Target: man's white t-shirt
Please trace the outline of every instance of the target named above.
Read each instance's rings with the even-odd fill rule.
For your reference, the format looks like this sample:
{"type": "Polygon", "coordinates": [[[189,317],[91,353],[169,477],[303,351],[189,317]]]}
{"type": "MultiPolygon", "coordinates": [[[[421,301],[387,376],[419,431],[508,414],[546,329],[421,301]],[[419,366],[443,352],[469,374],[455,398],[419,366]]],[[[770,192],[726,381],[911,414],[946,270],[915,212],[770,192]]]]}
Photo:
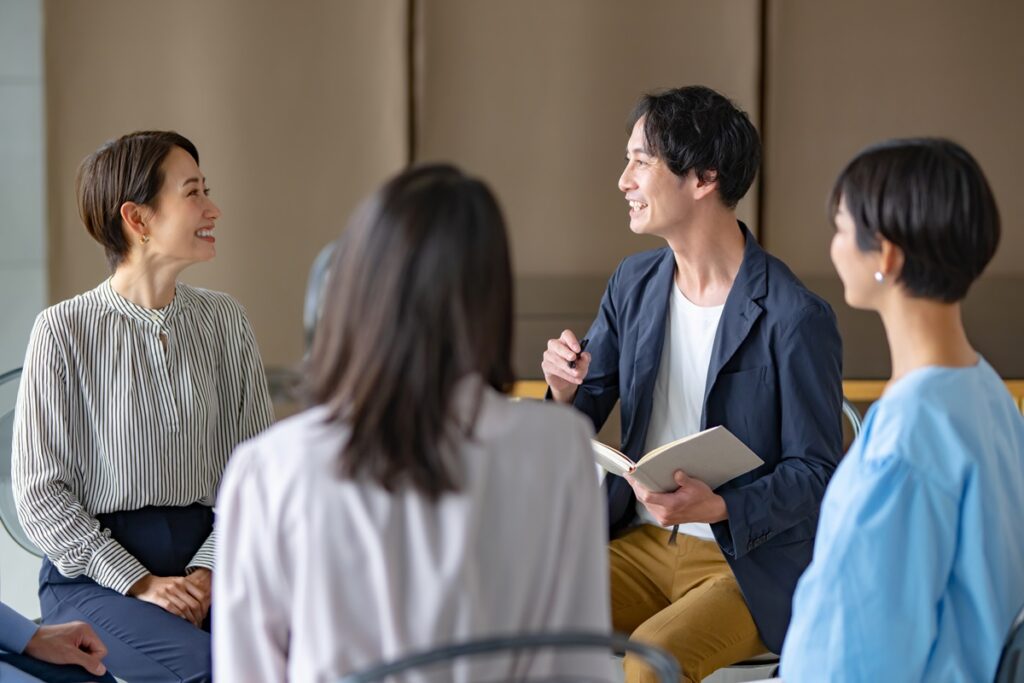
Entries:
{"type": "MultiPolygon", "coordinates": [[[[701,307],[688,300],[673,283],[670,295],[666,319],[664,344],[653,394],[652,412],[646,437],[645,453],[667,443],[699,431],[706,383],[713,346],[724,305],[701,307]]],[[[710,540],[715,539],[708,523],[679,524],[679,532],[710,540]]],[[[637,501],[637,514],[641,523],[661,526],[641,502],[637,501]]]]}

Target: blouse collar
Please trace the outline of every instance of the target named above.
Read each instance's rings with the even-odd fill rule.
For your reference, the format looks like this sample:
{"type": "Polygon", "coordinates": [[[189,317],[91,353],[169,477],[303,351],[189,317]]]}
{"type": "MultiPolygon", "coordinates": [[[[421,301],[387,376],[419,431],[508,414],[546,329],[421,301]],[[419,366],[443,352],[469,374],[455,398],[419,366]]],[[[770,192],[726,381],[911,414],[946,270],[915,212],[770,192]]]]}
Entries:
{"type": "Polygon", "coordinates": [[[138,305],[122,296],[113,289],[110,278],[108,278],[98,287],[101,298],[116,312],[126,317],[143,323],[156,325],[161,328],[166,327],[184,304],[182,294],[183,289],[178,282],[175,286],[175,295],[167,306],[157,309],[151,309],[138,305]]]}

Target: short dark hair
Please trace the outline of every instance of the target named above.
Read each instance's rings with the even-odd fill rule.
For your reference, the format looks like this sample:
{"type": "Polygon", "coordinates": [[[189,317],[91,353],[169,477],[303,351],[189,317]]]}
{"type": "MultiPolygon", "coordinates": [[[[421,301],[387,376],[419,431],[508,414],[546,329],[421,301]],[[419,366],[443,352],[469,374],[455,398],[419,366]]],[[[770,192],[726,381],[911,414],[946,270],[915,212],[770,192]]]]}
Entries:
{"type": "Polygon", "coordinates": [[[346,424],[351,432],[340,463],[342,476],[353,478],[364,474],[390,492],[407,483],[431,499],[460,488],[462,471],[456,458],[459,442],[472,436],[481,394],[473,396],[471,417],[459,423],[453,404],[455,384],[472,374],[482,378],[475,391],[482,392],[485,384],[507,394],[512,384],[512,284],[510,258],[504,222],[499,206],[487,186],[451,165],[415,166],[387,182],[357,213],[337,244],[307,369],[307,387],[312,401],[329,408],[329,421],[346,424]]]}
{"type": "Polygon", "coordinates": [[[954,141],[938,138],[913,138],[891,140],[866,148],[847,164],[834,183],[829,202],[830,217],[834,218],[843,200],[855,224],[857,244],[862,251],[879,250],[882,237],[902,249],[905,260],[898,279],[910,295],[950,303],[962,300],[973,282],[983,271],[996,251],[1000,236],[1000,220],[997,206],[985,175],[972,155],[954,141]]]}
{"type": "Polygon", "coordinates": [[[724,96],[706,86],[689,86],[642,95],[630,115],[627,130],[632,130],[638,120],[644,117],[644,136],[649,149],[655,156],[665,161],[674,174],[681,177],[693,170],[701,181],[717,180],[718,195],[725,206],[734,208],[749,189],[756,175],[761,160],[761,146],[759,136],[747,114],[724,96]]]}
{"type": "Polygon", "coordinates": [[[121,206],[126,202],[152,206],[164,182],[163,161],[173,147],[179,147],[188,153],[199,163],[198,151],[192,142],[178,133],[167,131],[139,131],[109,141],[83,160],[76,175],[76,191],[79,213],[88,233],[104,247],[110,268],[114,270],[126,257],[131,247],[122,227],[121,206]]]}

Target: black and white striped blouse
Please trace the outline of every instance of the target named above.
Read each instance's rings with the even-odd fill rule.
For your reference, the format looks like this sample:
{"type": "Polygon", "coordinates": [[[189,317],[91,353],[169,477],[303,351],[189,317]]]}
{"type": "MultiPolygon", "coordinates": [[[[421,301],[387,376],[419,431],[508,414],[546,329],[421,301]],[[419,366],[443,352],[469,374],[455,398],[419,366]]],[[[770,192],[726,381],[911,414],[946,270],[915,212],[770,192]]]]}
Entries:
{"type": "MultiPolygon", "coordinates": [[[[12,473],[19,517],[28,535],[66,577],[86,575],[102,585],[125,594],[148,570],[101,527],[95,515],[150,506],[186,506],[197,502],[212,505],[225,464],[235,445],[267,428],[273,418],[263,367],[250,326],[240,305],[227,295],[178,283],[172,303],[159,311],[138,306],[115,293],[108,279],[96,288],[45,310],[36,319],[27,351],[15,417],[12,473]]],[[[196,554],[189,566],[213,568],[214,538],[212,533],[196,554]]]]}

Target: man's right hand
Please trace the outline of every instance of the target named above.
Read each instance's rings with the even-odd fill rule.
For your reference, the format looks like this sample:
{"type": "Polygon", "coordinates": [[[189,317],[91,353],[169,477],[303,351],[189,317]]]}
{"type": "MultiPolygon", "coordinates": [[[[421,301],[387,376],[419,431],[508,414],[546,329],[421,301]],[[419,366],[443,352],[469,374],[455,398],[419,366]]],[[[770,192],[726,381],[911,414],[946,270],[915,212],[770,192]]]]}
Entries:
{"type": "Polygon", "coordinates": [[[592,355],[586,352],[580,353],[581,347],[578,339],[571,330],[565,329],[558,339],[550,339],[544,352],[541,366],[546,381],[551,389],[553,398],[560,403],[571,403],[575,396],[578,387],[586,377],[592,355]],[[570,368],[569,363],[575,361],[575,368],[570,368]]]}
{"type": "Polygon", "coordinates": [[[76,665],[97,676],[103,676],[107,671],[101,660],[107,655],[107,649],[92,628],[84,622],[71,622],[66,624],[40,626],[25,647],[24,654],[47,663],[61,665],[76,665]]]}
{"type": "Polygon", "coordinates": [[[185,619],[197,627],[201,627],[205,614],[202,602],[204,598],[201,589],[184,577],[161,577],[150,574],[137,581],[129,591],[129,595],[158,606],[169,612],[185,619]]]}

